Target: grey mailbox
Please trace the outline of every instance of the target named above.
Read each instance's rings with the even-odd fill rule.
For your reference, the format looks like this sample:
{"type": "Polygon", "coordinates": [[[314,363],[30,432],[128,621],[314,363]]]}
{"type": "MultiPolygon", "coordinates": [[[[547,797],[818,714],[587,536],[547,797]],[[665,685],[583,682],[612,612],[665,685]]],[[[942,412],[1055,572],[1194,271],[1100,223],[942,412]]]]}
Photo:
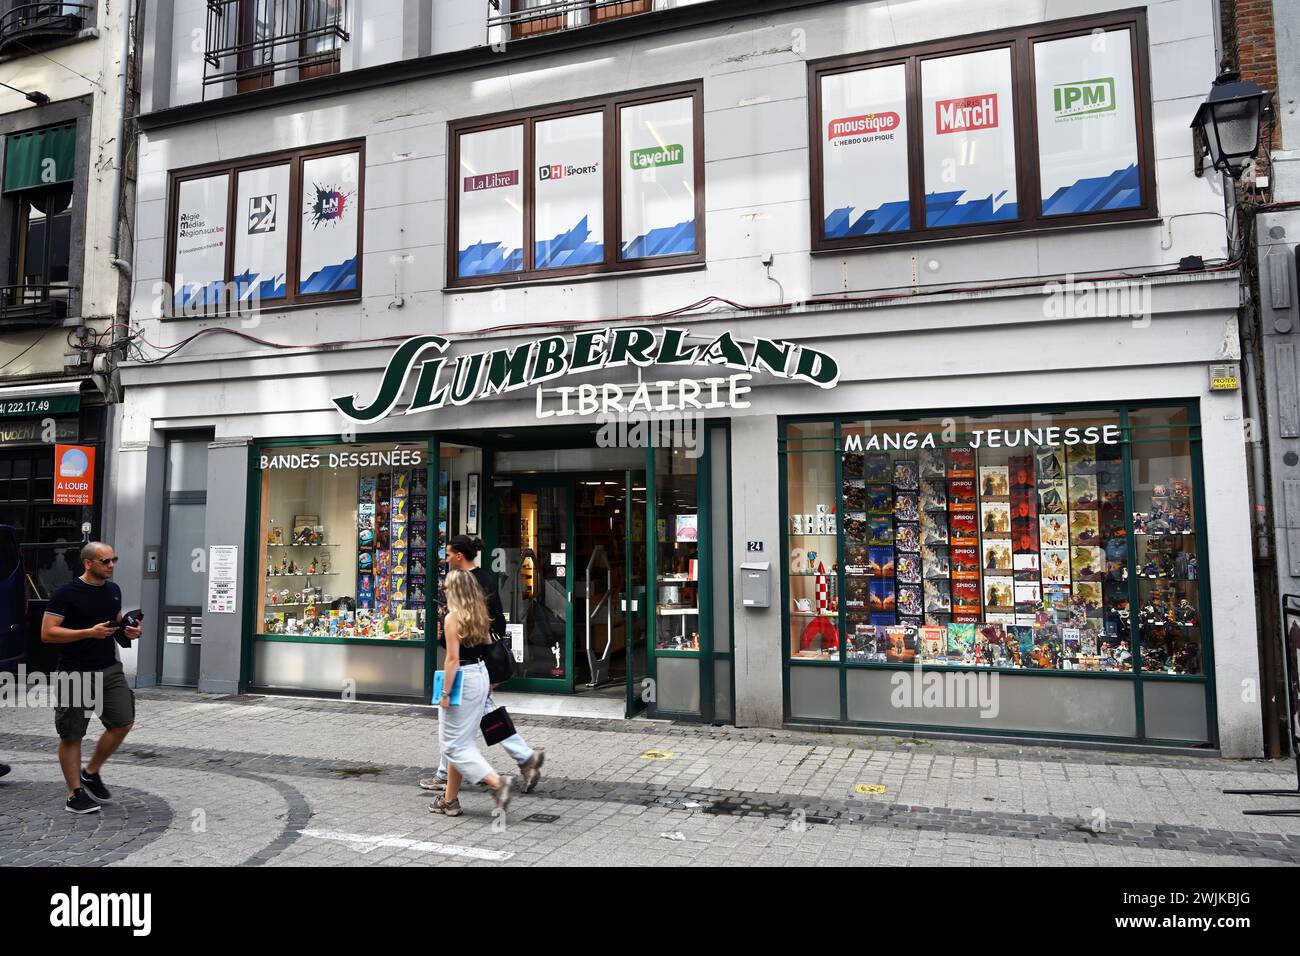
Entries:
{"type": "Polygon", "coordinates": [[[770,607],[770,562],[747,562],[741,564],[742,588],[742,604],[746,607],[770,607]]]}

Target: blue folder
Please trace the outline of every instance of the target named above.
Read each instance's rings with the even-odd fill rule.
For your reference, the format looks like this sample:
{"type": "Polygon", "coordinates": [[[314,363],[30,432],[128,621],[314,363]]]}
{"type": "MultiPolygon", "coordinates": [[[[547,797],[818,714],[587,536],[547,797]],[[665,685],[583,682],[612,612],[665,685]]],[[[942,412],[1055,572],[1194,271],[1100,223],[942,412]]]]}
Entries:
{"type": "MultiPolygon", "coordinates": [[[[457,670],[450,696],[450,705],[458,706],[462,703],[463,687],[463,671],[457,670]]],[[[443,693],[445,674],[443,670],[437,670],[434,677],[432,704],[437,705],[443,693]]]]}

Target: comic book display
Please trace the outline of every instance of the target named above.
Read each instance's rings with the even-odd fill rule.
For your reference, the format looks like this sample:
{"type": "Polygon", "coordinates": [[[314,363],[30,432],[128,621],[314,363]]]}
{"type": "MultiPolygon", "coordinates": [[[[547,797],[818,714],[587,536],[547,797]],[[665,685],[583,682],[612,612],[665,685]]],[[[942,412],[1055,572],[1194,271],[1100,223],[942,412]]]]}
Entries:
{"type": "Polygon", "coordinates": [[[427,467],[422,446],[353,446],[341,450],[326,448],[265,455],[262,511],[266,518],[259,614],[263,636],[395,640],[424,640],[424,583],[427,530],[427,467]]]}
{"type": "MultiPolygon", "coordinates": [[[[850,662],[899,662],[1065,671],[1133,671],[1136,640],[1140,641],[1141,669],[1174,674],[1200,674],[1200,609],[1190,447],[1129,445],[1129,476],[1118,413],[1035,415],[968,418],[966,431],[932,421],[841,423],[839,450],[840,496],[828,489],[837,469],[828,443],[788,461],[792,655],[839,659],[836,530],[843,534],[844,654],[850,662]],[[801,590],[795,583],[800,573],[809,581],[801,590]]],[[[1169,426],[1151,426],[1153,435],[1168,436],[1169,426]]]]}

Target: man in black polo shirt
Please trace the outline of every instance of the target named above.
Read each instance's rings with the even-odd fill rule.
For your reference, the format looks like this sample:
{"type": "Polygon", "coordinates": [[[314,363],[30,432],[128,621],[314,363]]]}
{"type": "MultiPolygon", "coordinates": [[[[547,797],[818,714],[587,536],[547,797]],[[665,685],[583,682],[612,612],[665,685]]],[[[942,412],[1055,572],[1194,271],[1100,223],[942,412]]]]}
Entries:
{"type": "Polygon", "coordinates": [[[98,772],[131,730],[135,717],[134,696],[119,662],[115,638],[120,628],[131,641],[139,637],[140,627],[118,627],[122,617],[120,588],[111,580],[117,560],[110,545],[92,541],[80,550],[84,573],[61,587],[51,597],[42,622],[41,641],[60,646],[55,685],[60,694],[56,711],[56,729],[60,738],[59,757],[68,792],[65,809],[76,814],[98,812],[100,803],[112,799],[98,772]],[[98,674],[103,678],[97,713],[105,729],[88,764],[81,766],[82,743],[89,721],[85,694],[79,701],[69,694],[71,682],[78,681],[83,689],[90,687],[98,674]]]}

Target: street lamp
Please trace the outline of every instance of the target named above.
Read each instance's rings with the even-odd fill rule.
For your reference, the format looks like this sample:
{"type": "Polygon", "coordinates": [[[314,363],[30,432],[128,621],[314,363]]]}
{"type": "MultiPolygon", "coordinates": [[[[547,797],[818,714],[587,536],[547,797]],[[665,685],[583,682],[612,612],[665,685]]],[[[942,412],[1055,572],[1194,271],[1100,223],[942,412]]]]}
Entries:
{"type": "MultiPolygon", "coordinates": [[[[1225,67],[1215,80],[1207,100],[1200,105],[1191,124],[1197,139],[1208,147],[1213,168],[1238,179],[1258,150],[1260,137],[1259,126],[1261,114],[1266,111],[1271,94],[1250,81],[1241,82],[1239,72],[1225,67]]],[[[1198,142],[1196,153],[1197,175],[1201,174],[1201,149],[1198,142]]]]}

